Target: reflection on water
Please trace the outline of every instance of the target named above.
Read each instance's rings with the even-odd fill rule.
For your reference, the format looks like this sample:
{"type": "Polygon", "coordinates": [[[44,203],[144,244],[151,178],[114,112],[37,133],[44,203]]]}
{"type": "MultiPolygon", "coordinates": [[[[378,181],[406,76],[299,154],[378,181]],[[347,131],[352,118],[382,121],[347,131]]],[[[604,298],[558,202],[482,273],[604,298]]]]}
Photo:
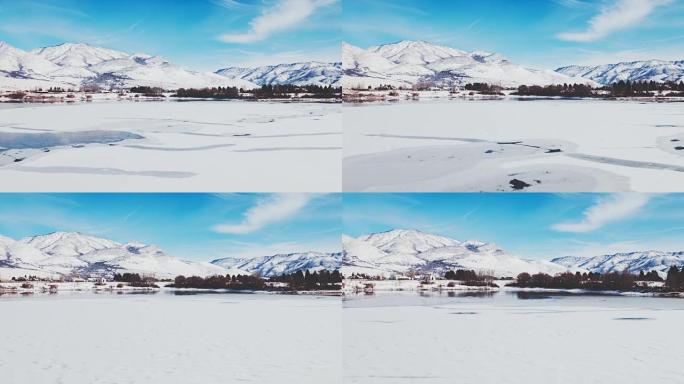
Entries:
{"type": "Polygon", "coordinates": [[[555,292],[524,291],[518,291],[514,292],[506,292],[511,295],[515,295],[517,299],[524,300],[532,300],[551,299],[561,297],[571,297],[592,296],[596,297],[607,296],[612,297],[617,296],[621,296],[617,293],[613,292],[603,292],[595,291],[597,292],[585,291],[580,293],[559,291],[555,292]]]}

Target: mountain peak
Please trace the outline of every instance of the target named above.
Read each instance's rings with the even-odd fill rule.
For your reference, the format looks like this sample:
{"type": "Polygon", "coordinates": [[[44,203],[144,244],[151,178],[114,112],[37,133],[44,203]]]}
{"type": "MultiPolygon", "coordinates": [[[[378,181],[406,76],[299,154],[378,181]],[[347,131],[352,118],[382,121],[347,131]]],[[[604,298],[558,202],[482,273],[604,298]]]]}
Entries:
{"type": "Polygon", "coordinates": [[[531,69],[512,63],[500,54],[483,51],[470,52],[422,41],[403,40],[395,43],[373,46],[366,49],[343,45],[343,67],[345,72],[344,87],[357,88],[376,87],[380,85],[391,85],[401,87],[408,87],[421,83],[433,84],[438,87],[446,88],[479,82],[493,84],[500,84],[507,87],[516,87],[520,85],[543,85],[579,82],[593,84],[592,80],[573,78],[561,73],[531,69]]]}

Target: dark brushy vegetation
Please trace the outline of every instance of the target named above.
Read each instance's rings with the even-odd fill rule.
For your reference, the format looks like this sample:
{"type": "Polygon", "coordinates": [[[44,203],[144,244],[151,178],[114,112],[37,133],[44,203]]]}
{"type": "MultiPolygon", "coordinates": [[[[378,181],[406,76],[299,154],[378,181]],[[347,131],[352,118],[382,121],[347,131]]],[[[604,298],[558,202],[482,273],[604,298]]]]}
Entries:
{"type": "Polygon", "coordinates": [[[285,274],[267,279],[252,275],[220,275],[207,277],[189,276],[191,277],[179,276],[176,277],[171,287],[180,288],[211,289],[248,290],[289,291],[312,290],[337,290],[341,289],[341,274],[337,271],[330,271],[324,270],[311,273],[308,271],[304,272],[300,271],[290,274],[285,274]]]}
{"type": "Polygon", "coordinates": [[[223,99],[289,99],[293,97],[319,99],[331,99],[340,98],[342,93],[341,87],[324,86],[314,85],[297,86],[293,85],[265,85],[257,89],[249,90],[239,89],[235,87],[221,87],[194,89],[178,89],[172,97],[183,98],[200,98],[223,99]]]}
{"type": "Polygon", "coordinates": [[[337,270],[331,272],[326,270],[311,273],[307,270],[306,272],[298,271],[292,274],[284,274],[270,279],[270,281],[285,283],[293,290],[341,290],[342,276],[337,270]]]}
{"type": "Polygon", "coordinates": [[[493,282],[494,278],[491,274],[482,272],[478,272],[471,270],[459,269],[455,271],[451,270],[445,271],[444,278],[448,280],[452,280],[461,281],[462,284],[468,286],[493,287],[499,287],[493,282]]]}
{"type": "Polygon", "coordinates": [[[517,276],[517,281],[508,285],[510,286],[528,288],[573,289],[620,291],[665,292],[675,292],[684,290],[684,267],[680,268],[673,266],[669,269],[663,286],[649,286],[644,282],[664,282],[655,270],[645,273],[633,274],[626,271],[621,272],[599,273],[588,272],[582,273],[578,272],[574,273],[568,272],[553,276],[543,273],[532,274],[522,273],[517,276]]]}
{"type": "Polygon", "coordinates": [[[658,93],[665,96],[684,96],[684,82],[670,82],[658,83],[654,81],[638,81],[634,82],[622,80],[612,84],[596,88],[590,86],[585,84],[565,84],[541,86],[531,85],[533,86],[521,85],[514,94],[524,96],[566,97],[606,98],[621,97],[653,97],[658,93]]]}

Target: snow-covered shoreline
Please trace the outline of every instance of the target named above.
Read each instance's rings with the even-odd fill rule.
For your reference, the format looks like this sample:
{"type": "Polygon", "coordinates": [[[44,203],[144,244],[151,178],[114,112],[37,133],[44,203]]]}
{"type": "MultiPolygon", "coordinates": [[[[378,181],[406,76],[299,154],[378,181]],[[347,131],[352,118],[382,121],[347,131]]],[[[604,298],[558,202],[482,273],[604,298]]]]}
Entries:
{"type": "Polygon", "coordinates": [[[181,295],[196,294],[236,294],[240,295],[247,294],[288,295],[329,296],[342,296],[342,291],[326,290],[299,291],[295,290],[290,291],[276,290],[250,290],[216,289],[178,288],[167,286],[174,283],[170,281],[162,281],[154,283],[154,286],[133,286],[127,283],[112,281],[97,282],[93,281],[64,282],[40,281],[33,281],[25,282],[12,281],[8,282],[0,282],[0,297],[15,297],[34,296],[38,297],[46,295],[63,294],[94,293],[102,294],[107,293],[119,294],[136,293],[155,293],[181,295]]]}
{"type": "Polygon", "coordinates": [[[344,280],[343,291],[345,295],[368,294],[376,294],[386,295],[408,293],[434,293],[438,294],[447,293],[514,293],[518,292],[529,293],[559,293],[577,295],[622,296],[659,297],[684,298],[684,292],[673,292],[669,293],[653,292],[576,289],[533,288],[506,286],[515,280],[493,280],[496,287],[482,286],[469,286],[460,281],[440,280],[435,280],[427,284],[420,280],[385,280],[363,279],[354,279],[352,280],[344,280]],[[370,286],[365,293],[364,288],[370,286]]]}

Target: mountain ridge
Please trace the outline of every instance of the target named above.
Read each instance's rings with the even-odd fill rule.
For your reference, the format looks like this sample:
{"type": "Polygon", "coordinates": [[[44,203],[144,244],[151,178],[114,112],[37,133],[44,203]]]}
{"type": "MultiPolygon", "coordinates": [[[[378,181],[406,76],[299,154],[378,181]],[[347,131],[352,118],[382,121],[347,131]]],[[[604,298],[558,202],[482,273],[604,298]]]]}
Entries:
{"type": "Polygon", "coordinates": [[[684,60],[669,61],[653,59],[653,60],[630,61],[592,66],[573,65],[557,68],[556,72],[570,75],[579,76],[590,79],[604,85],[608,85],[621,81],[647,81],[664,82],[668,81],[677,82],[684,81],[684,60]]]}
{"type": "Polygon", "coordinates": [[[27,90],[56,87],[67,89],[77,89],[83,87],[97,87],[105,89],[128,89],[135,86],[147,86],[168,89],[216,87],[235,87],[245,89],[253,89],[265,84],[322,85],[335,85],[339,83],[341,75],[340,64],[335,63],[307,62],[288,64],[278,64],[265,67],[249,68],[240,76],[226,76],[218,72],[227,73],[228,68],[214,72],[202,72],[190,70],[173,64],[163,57],[139,53],[129,53],[82,43],[64,43],[25,51],[12,46],[6,42],[0,40],[0,89],[17,90],[27,90]],[[260,84],[257,84],[245,78],[252,78],[260,84]],[[252,76],[258,72],[261,76],[252,76]]]}
{"type": "Polygon", "coordinates": [[[637,251],[590,257],[568,256],[554,258],[550,260],[529,260],[512,255],[494,244],[475,240],[462,241],[414,230],[394,229],[388,231],[373,233],[356,237],[343,236],[343,253],[342,272],[348,276],[354,273],[387,277],[395,275],[435,273],[441,274],[450,269],[472,269],[478,271],[493,273],[500,277],[514,277],[520,272],[553,274],[565,272],[593,272],[600,273],[629,271],[633,273],[657,271],[663,278],[671,265],[684,266],[684,252],[648,251],[637,251]]]}
{"type": "Polygon", "coordinates": [[[229,67],[218,70],[214,73],[231,78],[237,78],[251,82],[260,86],[267,85],[294,85],[298,86],[313,85],[338,87],[341,83],[342,72],[341,67],[341,62],[334,62],[334,63],[315,61],[304,62],[288,63],[255,67],[229,67]]]}
{"type": "Polygon", "coordinates": [[[549,70],[541,70],[526,68],[511,62],[500,54],[481,51],[468,52],[453,48],[421,41],[404,40],[400,42],[373,46],[365,49],[343,42],[342,55],[344,76],[343,85],[346,88],[377,86],[382,84],[409,87],[422,83],[434,84],[442,87],[457,86],[479,82],[511,87],[521,85],[543,85],[569,83],[580,83],[593,84],[593,81],[582,78],[575,78],[549,70]]]}
{"type": "Polygon", "coordinates": [[[257,274],[267,277],[304,270],[314,271],[339,268],[340,253],[329,254],[317,252],[282,254],[252,259],[235,259],[231,258],[219,259],[209,262],[189,261],[168,255],[157,246],[136,242],[122,243],[77,232],[54,232],[46,234],[26,237],[16,240],[0,235],[0,277],[34,275],[43,277],[78,276],[111,278],[114,274],[128,272],[154,276],[158,278],[173,278],[179,275],[191,276],[232,275],[241,275],[257,274]]]}

